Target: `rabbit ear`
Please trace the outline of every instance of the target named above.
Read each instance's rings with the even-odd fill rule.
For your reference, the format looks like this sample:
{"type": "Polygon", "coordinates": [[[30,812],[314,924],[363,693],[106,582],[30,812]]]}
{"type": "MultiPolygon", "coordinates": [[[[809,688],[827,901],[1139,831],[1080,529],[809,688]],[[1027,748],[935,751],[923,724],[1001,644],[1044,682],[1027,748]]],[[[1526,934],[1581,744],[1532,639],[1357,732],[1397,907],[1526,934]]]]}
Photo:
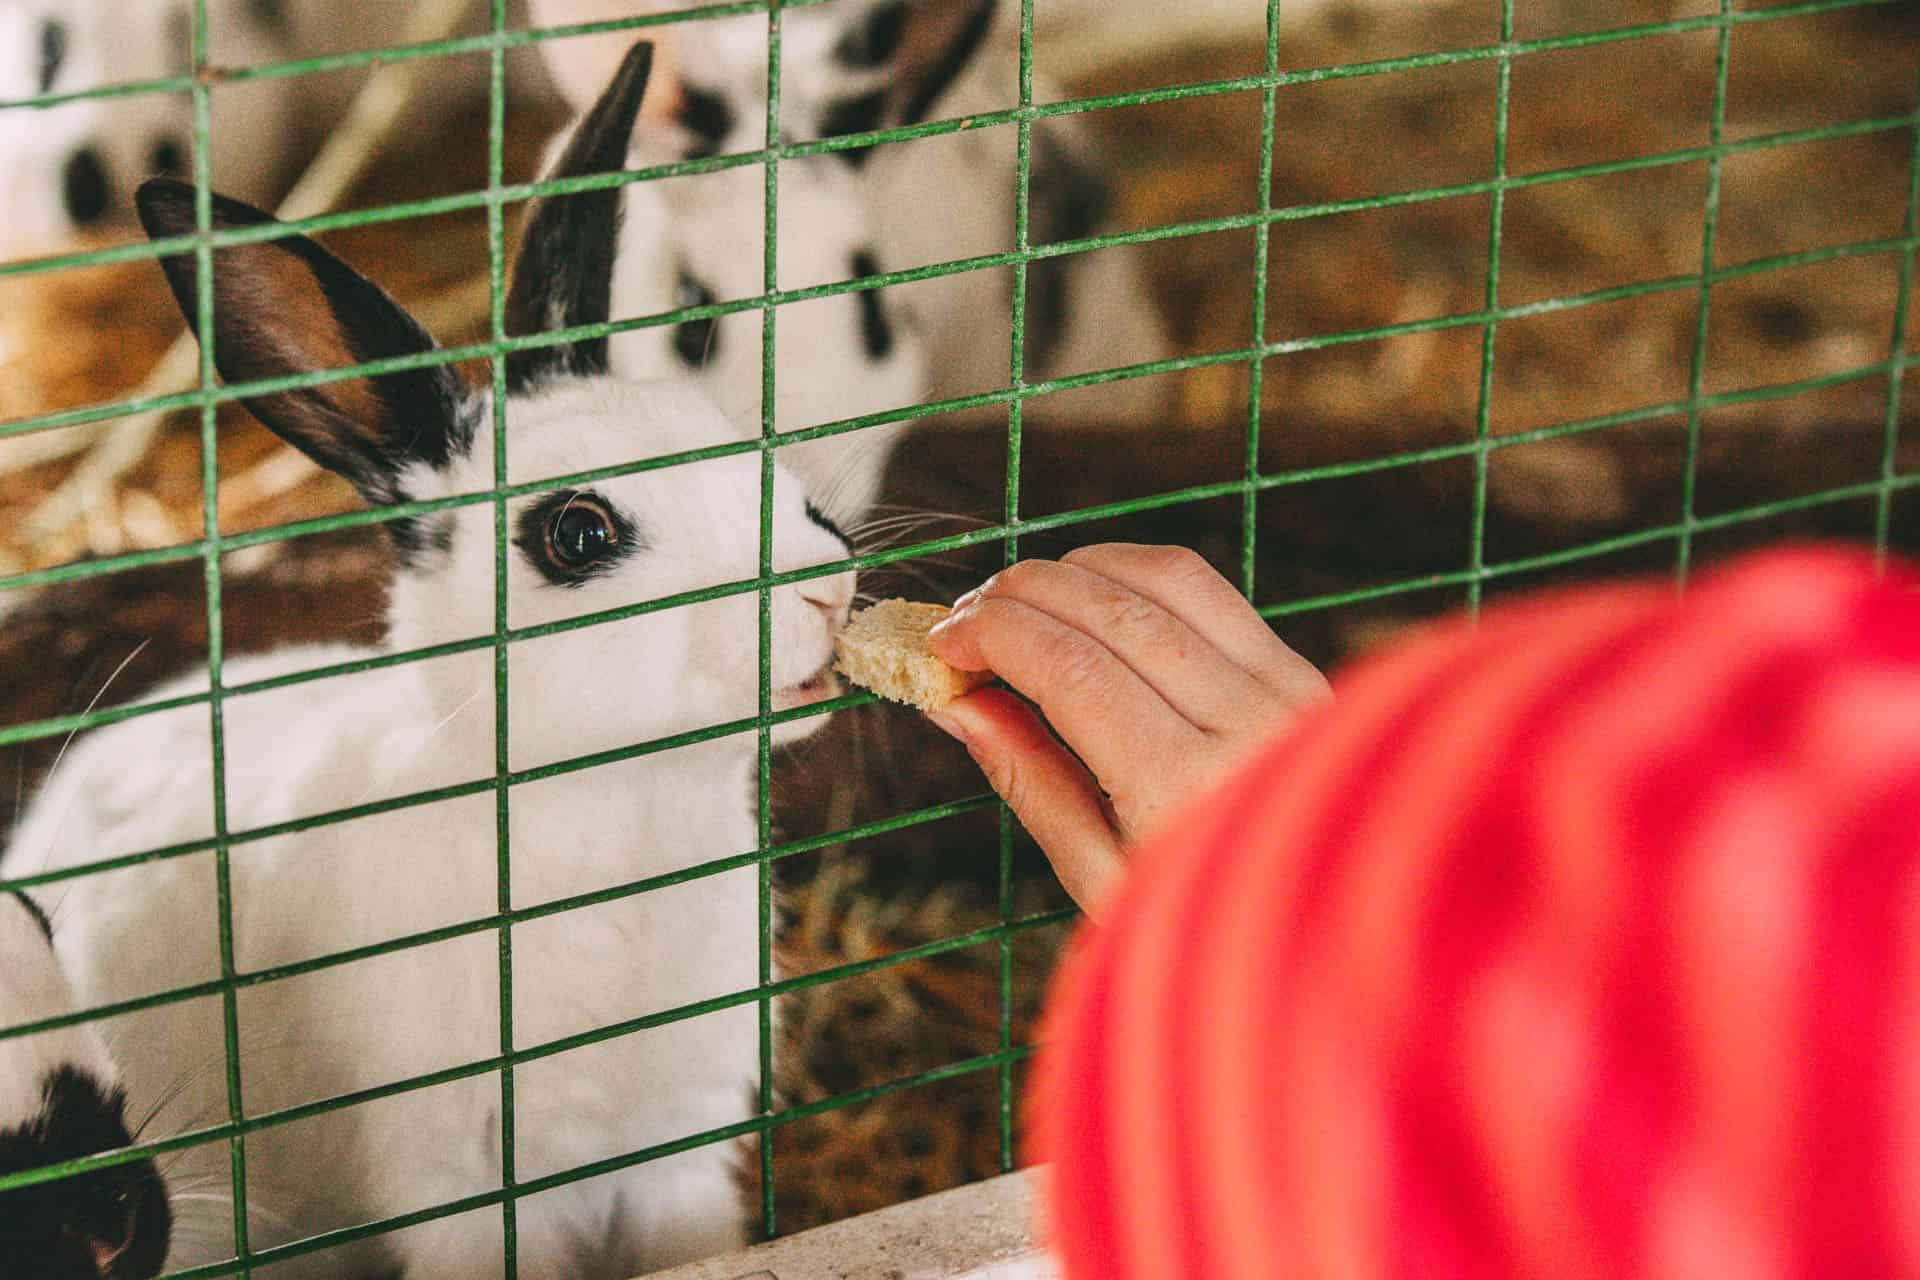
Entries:
{"type": "MultiPolygon", "coordinates": [[[[856,16],[846,24],[830,55],[839,68],[858,73],[884,71],[885,81],[873,89],[828,100],[819,123],[820,135],[829,137],[921,122],[983,46],[997,9],[996,0],[879,0],[853,11],[856,16]]],[[[865,161],[865,149],[837,153],[856,166],[865,161]]]]}
{"type": "MultiPolygon", "coordinates": [[[[436,343],[407,313],[377,286],[306,237],[294,236],[215,249],[213,253],[213,354],[220,376],[230,384],[275,379],[432,352],[436,343]]],[[[399,472],[420,463],[439,468],[470,447],[473,428],[464,387],[450,366],[437,365],[244,398],[245,405],[268,428],[325,467],[349,479],[369,501],[380,505],[401,499],[399,472]]],[[[194,187],[168,178],[145,182],[135,198],[147,234],[155,240],[195,233],[194,187]]],[[[189,324],[198,332],[200,317],[197,255],[186,253],[161,258],[161,265],[189,324]]],[[[270,224],[272,217],[243,203],[213,195],[211,226],[217,230],[270,224]]]]}
{"type": "MultiPolygon", "coordinates": [[[[506,327],[514,337],[599,323],[610,320],[612,277],[620,232],[623,188],[612,188],[542,199],[534,208],[521,248],[507,304],[506,327]]],[[[558,179],[621,171],[625,165],[652,64],[653,45],[642,40],[628,52],[612,82],[578,128],[549,178],[558,179]]],[[[602,337],[567,344],[518,350],[507,355],[507,386],[514,393],[555,377],[600,375],[609,372],[609,339],[602,337]]]]}

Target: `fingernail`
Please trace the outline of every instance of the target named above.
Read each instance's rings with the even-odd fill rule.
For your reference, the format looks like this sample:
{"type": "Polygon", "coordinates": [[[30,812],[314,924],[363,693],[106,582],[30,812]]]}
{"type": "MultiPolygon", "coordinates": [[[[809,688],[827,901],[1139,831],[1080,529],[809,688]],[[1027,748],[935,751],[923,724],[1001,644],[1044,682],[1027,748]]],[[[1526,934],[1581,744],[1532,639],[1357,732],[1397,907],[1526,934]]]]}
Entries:
{"type": "Polygon", "coordinates": [[[976,600],[980,593],[980,588],[975,588],[964,593],[953,602],[952,611],[957,612],[965,608],[976,600]]]}
{"type": "Polygon", "coordinates": [[[964,745],[969,743],[968,735],[958,720],[942,712],[936,712],[928,714],[928,719],[937,727],[964,745]]]}
{"type": "Polygon", "coordinates": [[[950,628],[960,617],[963,611],[974,597],[971,593],[957,601],[947,616],[941,618],[928,629],[928,635],[929,639],[937,638],[950,628]]]}

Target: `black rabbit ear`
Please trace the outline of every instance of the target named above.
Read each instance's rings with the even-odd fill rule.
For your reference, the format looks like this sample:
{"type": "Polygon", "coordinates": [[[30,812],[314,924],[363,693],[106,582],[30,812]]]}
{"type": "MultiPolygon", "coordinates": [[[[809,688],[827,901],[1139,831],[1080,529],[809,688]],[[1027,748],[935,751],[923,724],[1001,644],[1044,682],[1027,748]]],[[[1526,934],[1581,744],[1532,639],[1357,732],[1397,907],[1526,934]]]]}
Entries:
{"type": "MultiPolygon", "coordinates": [[[[820,137],[831,137],[923,122],[984,44],[997,9],[996,0],[878,0],[863,6],[855,6],[831,52],[839,69],[856,73],[885,72],[883,80],[867,89],[828,100],[818,123],[820,137]]],[[[834,153],[857,167],[866,160],[866,148],[834,153]]]]}
{"type": "MultiPolygon", "coordinates": [[[[429,334],[380,288],[306,237],[288,236],[276,240],[217,248],[213,252],[213,357],[221,377],[230,384],[277,379],[432,352],[437,348],[429,334]]],[[[399,473],[419,463],[440,469],[472,445],[473,422],[460,378],[449,366],[437,365],[244,398],[245,405],[267,427],[328,469],[345,477],[376,505],[401,500],[399,473]]],[[[174,180],[154,178],[135,195],[140,218],[150,238],[163,239],[195,233],[194,187],[174,180]]],[[[159,260],[189,325],[198,332],[200,317],[197,257],[191,251],[159,260]]],[[[213,195],[211,224],[214,231],[267,224],[275,219],[244,203],[213,195]]]]}
{"type": "MultiPolygon", "coordinates": [[[[533,208],[507,300],[506,324],[509,335],[520,336],[607,322],[611,315],[611,287],[621,225],[624,189],[612,188],[542,199],[533,208]]],[[[623,171],[651,70],[653,46],[643,40],[629,51],[614,78],[576,132],[549,178],[557,179],[623,171]]],[[[512,393],[557,377],[602,375],[609,371],[609,341],[602,337],[579,342],[511,351],[506,358],[507,386],[512,393]]]]}

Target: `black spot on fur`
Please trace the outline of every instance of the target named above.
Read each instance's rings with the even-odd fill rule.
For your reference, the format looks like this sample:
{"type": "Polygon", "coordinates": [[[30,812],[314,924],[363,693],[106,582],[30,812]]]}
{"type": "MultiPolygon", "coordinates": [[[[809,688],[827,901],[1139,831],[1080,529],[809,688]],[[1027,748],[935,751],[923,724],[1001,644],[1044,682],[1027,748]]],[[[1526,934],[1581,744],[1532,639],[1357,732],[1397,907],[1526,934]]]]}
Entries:
{"type": "Polygon", "coordinates": [[[1758,301],[1751,310],[1752,321],[1763,337],[1779,345],[1796,345],[1810,341],[1817,334],[1819,327],[1815,313],[1801,302],[1788,296],[1775,296],[1758,301]]]}
{"type": "MultiPolygon", "coordinates": [[[[674,329],[673,344],[677,357],[690,368],[697,370],[705,367],[717,350],[717,317],[706,317],[683,322],[674,329]]],[[[683,271],[678,282],[676,308],[686,308],[710,305],[716,300],[708,287],[683,271]]]]}
{"type": "Polygon", "coordinates": [[[958,32],[914,88],[902,111],[900,124],[914,124],[923,121],[931,109],[981,47],[990,29],[996,6],[995,0],[975,0],[975,5],[958,32]]]}
{"type": "Polygon", "coordinates": [[[547,495],[523,509],[516,523],[514,545],[551,586],[576,589],[613,571],[620,563],[648,545],[634,520],[605,498],[590,491],[561,490],[547,495]],[[556,555],[550,535],[553,524],[582,499],[590,499],[596,509],[605,513],[612,525],[612,540],[609,552],[587,564],[566,564],[556,555]]]}
{"type": "Polygon", "coordinates": [[[805,517],[812,523],[834,537],[852,554],[854,549],[850,539],[837,523],[828,516],[809,499],[804,504],[805,517]]]}
{"type": "Polygon", "coordinates": [[[694,135],[697,141],[688,153],[688,159],[702,159],[718,154],[738,123],[735,112],[726,99],[716,92],[688,84],[683,87],[680,105],[675,117],[681,125],[694,135]]]}
{"type": "MultiPolygon", "coordinates": [[[[539,201],[530,221],[508,299],[508,331],[517,336],[603,323],[610,319],[611,281],[622,219],[623,191],[617,187],[539,201]]],[[[643,41],[630,50],[614,79],[577,131],[551,176],[558,178],[622,171],[651,69],[652,45],[643,41]]],[[[556,377],[604,374],[610,369],[608,338],[600,337],[561,345],[517,350],[506,356],[507,387],[512,394],[556,377]]]]}
{"type": "Polygon", "coordinates": [[[902,0],[896,0],[873,9],[844,33],[833,49],[833,57],[843,65],[854,69],[870,69],[882,66],[898,52],[905,33],[910,7],[902,0]]]}
{"type": "MultiPolygon", "coordinates": [[[[1036,162],[1029,180],[1030,228],[1034,244],[1082,240],[1096,233],[1111,208],[1111,191],[1100,175],[1077,159],[1068,149],[1035,134],[1036,162]]],[[[1035,263],[1029,270],[1026,310],[1028,342],[1026,358],[1030,370],[1043,370],[1063,339],[1071,309],[1073,258],[1054,258],[1035,263]]]]}
{"type": "Polygon", "coordinates": [[[421,566],[437,559],[443,559],[451,553],[454,539],[454,520],[450,514],[441,513],[422,517],[406,517],[386,522],[385,527],[402,563],[410,567],[421,566]]]}
{"type": "Polygon", "coordinates": [[[284,34],[291,34],[290,16],[287,10],[286,0],[250,0],[250,7],[257,21],[265,28],[284,34]]]}
{"type": "MultiPolygon", "coordinates": [[[[168,1249],[172,1220],[164,1186],[151,1161],[144,1159],[0,1193],[0,1259],[13,1263],[31,1260],[35,1280],[100,1280],[95,1250],[120,1250],[111,1280],[145,1280],[160,1273],[168,1249]]],[[[132,1143],[124,1118],[124,1092],[104,1089],[90,1074],[69,1066],[50,1073],[42,1084],[42,1108],[28,1122],[0,1131],[0,1177],[122,1148],[132,1143]]]]}
{"type": "Polygon", "coordinates": [[[11,895],[16,898],[33,918],[42,933],[50,943],[52,939],[52,931],[50,919],[36,901],[28,894],[18,891],[9,891],[11,895]]]}
{"type": "MultiPolygon", "coordinates": [[[[828,138],[869,132],[879,129],[885,121],[888,99],[886,90],[877,90],[870,93],[837,100],[828,104],[820,120],[821,137],[828,138]]],[[[857,169],[863,166],[871,154],[872,147],[858,147],[832,153],[850,166],[857,169]]]]}
{"type": "Polygon", "coordinates": [[[63,169],[63,199],[68,217],[77,226],[86,226],[98,221],[108,213],[111,197],[110,179],[103,158],[94,147],[82,147],[70,155],[63,169]]]}
{"type": "Polygon", "coordinates": [[[51,93],[65,61],[68,43],[68,30],[66,24],[58,19],[49,19],[41,26],[39,42],[39,92],[43,94],[51,93]]]}
{"type": "Polygon", "coordinates": [[[188,148],[182,140],[171,136],[163,136],[155,141],[150,151],[149,166],[151,174],[161,176],[180,176],[186,173],[189,167],[188,148]]]}
{"type": "MultiPolygon", "coordinates": [[[[867,289],[854,295],[860,306],[863,347],[870,358],[877,361],[887,358],[893,348],[893,335],[883,308],[882,289],[867,289]]],[[[852,267],[855,278],[864,278],[880,274],[880,269],[872,253],[866,249],[854,253],[852,267]]]]}

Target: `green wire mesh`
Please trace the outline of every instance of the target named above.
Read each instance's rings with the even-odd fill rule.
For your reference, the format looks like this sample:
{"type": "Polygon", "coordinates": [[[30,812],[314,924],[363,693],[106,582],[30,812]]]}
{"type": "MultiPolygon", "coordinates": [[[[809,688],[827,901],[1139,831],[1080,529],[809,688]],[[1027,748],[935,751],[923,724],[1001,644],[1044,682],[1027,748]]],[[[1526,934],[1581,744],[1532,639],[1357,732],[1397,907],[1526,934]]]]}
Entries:
{"type": "MultiPolygon", "coordinates": [[[[200,276],[200,332],[212,334],[212,253],[216,247],[484,208],[489,244],[489,340],[441,352],[288,379],[219,387],[210,346],[203,346],[195,391],[93,406],[0,423],[0,440],[160,409],[200,413],[202,534],[187,543],[0,577],[0,592],[70,582],[169,562],[201,561],[206,584],[208,691],[0,727],[2,748],[204,703],[213,735],[213,836],[0,882],[20,890],[211,851],[217,875],[219,979],[0,1031],[1,1040],[217,994],[225,1027],[226,1118],[190,1132],[0,1180],[0,1192],[220,1141],[231,1155],[233,1259],[170,1274],[179,1278],[248,1275],[257,1267],[460,1213],[497,1207],[504,1225],[506,1275],[515,1275],[516,1204],[524,1197],[701,1146],[756,1135],[837,1109],[972,1073],[994,1073],[999,1167],[1014,1167],[1015,1068],[1032,1050],[1014,1038],[1014,940],[1071,918],[1070,911],[1018,915],[1014,895],[1015,820],[993,796],[977,795],[794,842],[774,838],[771,729],[789,721],[868,704],[866,693],[784,713],[772,710],[771,591],[779,585],[991,543],[1012,564],[1025,537],[1129,514],[1221,499],[1239,501],[1238,580],[1269,619],[1444,588],[1475,610],[1490,581],[1670,543],[1677,582],[1692,571],[1698,535],[1847,500],[1873,502],[1876,547],[1886,553],[1894,497],[1920,483],[1896,468],[1920,216],[1920,112],[1727,140],[1728,54],[1739,27],[1894,1],[1821,0],[1740,11],[1724,0],[1712,15],[1534,40],[1515,40],[1515,0],[1498,0],[1497,43],[1290,72],[1281,70],[1281,0],[1268,0],[1261,74],[1042,104],[1034,102],[1034,0],[1020,3],[1018,104],[1003,111],[801,143],[779,142],[782,12],[832,0],[757,0],[545,30],[508,30],[506,0],[492,0],[486,35],[213,72],[207,67],[208,0],[194,0],[194,75],[0,101],[0,111],[136,93],[190,93],[195,108],[196,235],[0,264],[0,279],[193,251],[200,276]],[[212,232],[208,161],[210,84],[322,73],[389,61],[485,53],[489,59],[487,189],[282,223],[212,232]],[[495,416],[494,486],[484,491],[225,534],[219,529],[216,412],[227,401],[377,372],[478,359],[490,361],[495,416]],[[766,147],[610,175],[516,185],[503,181],[506,54],[539,41],[754,14],[768,23],[766,147]],[[485,502],[496,524],[493,633],[229,686],[222,679],[222,557],[235,550],[485,502]],[[495,652],[496,763],[492,776],[261,828],[231,830],[226,817],[223,722],[225,702],[311,681],[482,649],[495,652]],[[756,297],[518,338],[505,333],[505,208],[529,199],[745,166],[765,170],[764,291],[756,297]],[[498,892],[493,914],[381,943],[246,972],[234,963],[230,861],[234,848],[349,819],[486,792],[495,796],[498,892]],[[519,485],[507,483],[505,353],[746,311],[763,312],[762,418],[757,438],[519,485]],[[496,1056],[355,1094],[249,1115],[238,1053],[237,998],[240,990],[481,932],[498,937],[499,1047],[496,1056]],[[510,626],[506,594],[507,503],[514,497],[722,455],[761,454],[761,551],[757,577],[537,626],[510,626]],[[757,716],[527,770],[508,767],[508,648],[529,639],[749,591],[760,603],[757,716]],[[881,143],[1010,125],[1018,137],[1012,250],[797,290],[778,288],[779,162],[881,143]],[[499,1078],[502,1185],[480,1195],[256,1252],[247,1237],[246,1137],[264,1129],[461,1079],[499,1078]],[[517,1044],[512,1030],[514,926],[751,866],[759,876],[758,985],[542,1044],[517,1044]],[[757,735],[757,844],[750,850],[710,850],[703,864],[528,908],[512,907],[508,816],[518,786],[747,731],[757,735]],[[781,433],[774,425],[775,309],[791,303],[990,268],[1009,268],[1013,279],[1008,383],[1001,389],[781,433]],[[1004,507],[999,524],[790,573],[772,570],[774,454],[784,445],[950,411],[1004,406],[1008,428],[1004,507]],[[758,1008],[760,1092],[753,1120],[524,1181],[514,1168],[514,1068],[613,1038],[746,1004],[758,1008]],[[1251,212],[1034,246],[1028,238],[1032,132],[1036,120],[1239,92],[1261,95],[1258,202],[1251,212]],[[780,859],[998,808],[997,920],[991,926],[877,957],[776,981],[773,960],[772,866],[780,859]],[[1031,263],[1108,247],[1175,240],[1242,230],[1254,238],[1249,345],[1033,382],[1025,369],[1026,285],[1031,263]],[[1244,462],[1238,477],[1039,517],[1021,514],[1022,451],[1026,400],[1093,384],[1217,366],[1244,366],[1249,373],[1244,462]],[[1493,154],[1487,179],[1346,200],[1277,207],[1273,196],[1276,102],[1289,86],[1489,61],[1497,67],[1493,154]],[[773,1091],[774,1000],[879,970],[985,945],[997,947],[999,1039],[993,1052],[807,1104],[782,1106],[773,1091]],[[1281,341],[1268,339],[1267,304],[1285,223],[1466,196],[1489,198],[1488,266],[1478,311],[1281,341]],[[1355,461],[1267,474],[1260,469],[1264,367],[1268,358],[1401,335],[1479,329],[1479,393],[1471,439],[1355,461]],[[1458,569],[1323,595],[1265,602],[1255,599],[1260,496],[1292,486],[1453,459],[1471,459],[1473,483],[1466,563],[1458,569]],[[1709,138],[1704,146],[1519,175],[1507,171],[1512,64],[1530,55],[1711,30],[1716,42],[1709,138]],[[1501,303],[1501,255],[1506,196],[1524,188],[1700,163],[1707,171],[1699,271],[1515,305],[1501,303]],[[1666,293],[1692,293],[1697,303],[1684,399],[1503,435],[1491,430],[1497,330],[1510,320],[1666,293]],[[1680,517],[1552,552],[1498,561],[1487,558],[1488,473],[1494,451],[1677,416],[1687,423],[1680,517]],[[1889,255],[1898,262],[1897,304],[1885,360],[1785,383],[1708,394],[1706,372],[1713,288],[1729,281],[1826,261],[1889,255]],[[1905,132],[1911,137],[1902,234],[1720,266],[1715,257],[1723,165],[1735,155],[1840,138],[1905,132]],[[1889,385],[1877,478],[1706,516],[1695,510],[1702,416],[1708,412],[1883,377],[1889,385]]],[[[777,1232],[773,1143],[760,1143],[762,1229],[777,1232]]]]}

